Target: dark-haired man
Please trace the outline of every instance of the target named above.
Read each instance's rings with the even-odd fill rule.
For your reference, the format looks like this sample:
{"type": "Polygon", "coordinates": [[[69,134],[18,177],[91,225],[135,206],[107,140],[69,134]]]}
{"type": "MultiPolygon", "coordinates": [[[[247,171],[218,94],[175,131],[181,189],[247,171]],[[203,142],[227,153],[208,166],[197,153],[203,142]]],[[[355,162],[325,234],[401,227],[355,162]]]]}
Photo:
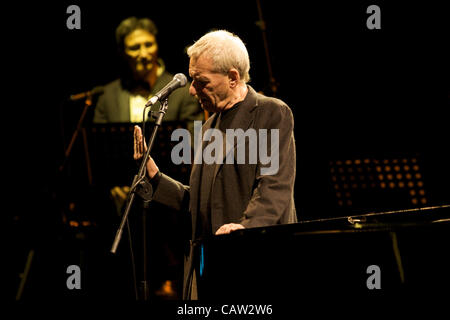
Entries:
{"type": "MultiPolygon", "coordinates": [[[[124,62],[121,78],[111,82],[104,87],[104,92],[98,99],[96,106],[93,123],[102,123],[142,122],[144,107],[149,98],[160,90],[174,78],[166,69],[163,61],[159,56],[159,49],[157,39],[157,29],[153,21],[147,18],[139,19],[135,17],[131,17],[122,21],[116,29],[116,40],[119,52],[124,62]]],[[[176,120],[185,121],[190,130],[194,120],[203,120],[204,114],[197,101],[189,95],[189,85],[173,92],[169,98],[169,107],[164,118],[165,121],[172,121],[176,120]]],[[[159,102],[152,106],[152,110],[159,110],[159,102]]]]}

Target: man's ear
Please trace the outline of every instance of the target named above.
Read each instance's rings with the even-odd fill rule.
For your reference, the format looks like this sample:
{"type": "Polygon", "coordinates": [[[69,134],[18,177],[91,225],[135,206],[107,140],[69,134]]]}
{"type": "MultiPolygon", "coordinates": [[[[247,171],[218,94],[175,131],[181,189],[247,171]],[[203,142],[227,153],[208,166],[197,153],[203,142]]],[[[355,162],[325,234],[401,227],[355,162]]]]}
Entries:
{"type": "Polygon", "coordinates": [[[233,68],[228,71],[228,76],[230,87],[233,88],[237,86],[237,85],[240,81],[240,76],[238,70],[234,68],[233,68]]]}

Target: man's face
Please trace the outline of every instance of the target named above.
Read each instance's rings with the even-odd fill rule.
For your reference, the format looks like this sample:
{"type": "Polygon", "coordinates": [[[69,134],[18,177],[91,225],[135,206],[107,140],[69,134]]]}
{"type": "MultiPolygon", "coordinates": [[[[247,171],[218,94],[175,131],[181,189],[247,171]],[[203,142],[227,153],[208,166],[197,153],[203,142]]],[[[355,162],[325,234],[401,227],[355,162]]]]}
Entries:
{"type": "Polygon", "coordinates": [[[232,93],[229,84],[229,79],[228,75],[214,71],[212,60],[204,55],[200,55],[197,59],[190,59],[189,70],[189,74],[192,79],[192,82],[189,91],[192,96],[196,96],[200,103],[202,108],[209,112],[218,112],[223,111],[228,104],[232,93]]]}
{"type": "Polygon", "coordinates": [[[145,30],[137,29],[132,32],[124,38],[124,52],[127,60],[131,68],[136,76],[141,79],[157,66],[158,46],[155,36],[145,30]]]}

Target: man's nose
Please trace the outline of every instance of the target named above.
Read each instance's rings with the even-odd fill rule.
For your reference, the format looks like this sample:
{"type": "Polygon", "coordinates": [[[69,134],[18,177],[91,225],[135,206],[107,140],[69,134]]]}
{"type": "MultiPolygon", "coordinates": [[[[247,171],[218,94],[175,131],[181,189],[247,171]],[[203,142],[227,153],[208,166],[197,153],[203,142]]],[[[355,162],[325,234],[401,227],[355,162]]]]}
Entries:
{"type": "Polygon", "coordinates": [[[148,48],[147,48],[143,45],[141,45],[139,51],[138,57],[141,58],[149,58],[150,56],[150,54],[148,48]]]}

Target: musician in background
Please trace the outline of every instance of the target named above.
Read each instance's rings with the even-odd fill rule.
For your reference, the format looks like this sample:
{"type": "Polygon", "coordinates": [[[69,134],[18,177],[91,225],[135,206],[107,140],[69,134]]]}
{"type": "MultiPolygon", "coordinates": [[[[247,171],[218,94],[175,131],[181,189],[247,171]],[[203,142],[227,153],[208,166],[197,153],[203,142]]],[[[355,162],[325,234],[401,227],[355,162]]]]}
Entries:
{"type": "MultiPolygon", "coordinates": [[[[120,78],[109,83],[104,86],[104,91],[97,99],[93,120],[93,124],[114,123],[141,123],[143,119],[143,110],[147,101],[173,79],[173,75],[166,70],[164,62],[159,56],[159,48],[157,38],[158,31],[154,22],[147,18],[130,17],[123,20],[116,29],[115,33],[118,51],[123,63],[120,72],[120,78]]],[[[181,262],[177,253],[178,247],[177,240],[179,236],[173,229],[167,230],[161,220],[168,218],[154,213],[150,222],[151,227],[148,233],[149,261],[149,282],[155,288],[150,288],[156,295],[169,298],[176,297],[176,271],[181,262]],[[155,282],[160,284],[155,286],[155,282]]],[[[183,121],[188,129],[193,132],[194,120],[204,120],[204,113],[196,99],[189,95],[189,84],[173,92],[168,99],[168,108],[163,121],[183,121]]],[[[118,213],[120,215],[130,186],[112,186],[110,194],[118,213]]],[[[140,230],[138,217],[140,212],[136,212],[133,217],[136,221],[136,227],[140,230]]],[[[161,103],[157,102],[152,106],[151,110],[158,111],[161,103]]],[[[133,243],[140,246],[140,239],[136,236],[133,243]]],[[[151,207],[155,212],[161,209],[152,203],[151,207]]],[[[146,121],[148,118],[148,112],[146,112],[146,121]]],[[[136,265],[139,272],[140,265],[136,265]]]]}
{"type": "MultiPolygon", "coordinates": [[[[173,79],[173,75],[166,70],[164,62],[158,55],[157,28],[152,20],[144,18],[129,17],[121,22],[116,30],[116,40],[119,52],[124,62],[120,78],[113,81],[104,87],[104,92],[98,99],[93,120],[94,123],[142,122],[143,118],[143,109],[149,98],[160,90],[173,79]]],[[[189,85],[176,91],[168,97],[169,107],[164,117],[164,121],[172,121],[176,120],[185,121],[188,126],[193,128],[193,120],[204,120],[204,114],[197,101],[189,95],[189,85]]],[[[156,103],[151,109],[155,111],[159,110],[160,104],[156,103]]]]}

